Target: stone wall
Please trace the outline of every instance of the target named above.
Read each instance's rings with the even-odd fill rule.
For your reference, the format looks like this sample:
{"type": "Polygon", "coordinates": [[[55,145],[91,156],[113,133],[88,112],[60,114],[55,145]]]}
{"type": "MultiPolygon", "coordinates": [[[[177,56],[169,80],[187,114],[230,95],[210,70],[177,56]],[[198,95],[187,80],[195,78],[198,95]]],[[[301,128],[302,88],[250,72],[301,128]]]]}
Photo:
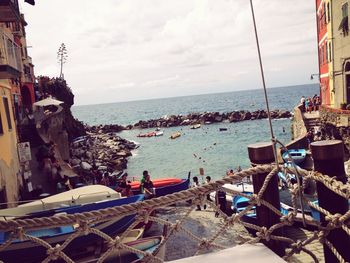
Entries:
{"type": "Polygon", "coordinates": [[[294,114],[292,122],[292,140],[296,140],[300,138],[305,136],[307,132],[307,130],[305,126],[304,120],[301,109],[301,105],[298,105],[298,106],[294,108],[294,114]]]}
{"type": "Polygon", "coordinates": [[[320,110],[320,116],[322,132],[323,136],[327,139],[335,139],[343,141],[346,148],[345,151],[348,156],[350,147],[350,129],[349,125],[350,117],[350,110],[344,110],[329,108],[322,107],[320,110]]]}

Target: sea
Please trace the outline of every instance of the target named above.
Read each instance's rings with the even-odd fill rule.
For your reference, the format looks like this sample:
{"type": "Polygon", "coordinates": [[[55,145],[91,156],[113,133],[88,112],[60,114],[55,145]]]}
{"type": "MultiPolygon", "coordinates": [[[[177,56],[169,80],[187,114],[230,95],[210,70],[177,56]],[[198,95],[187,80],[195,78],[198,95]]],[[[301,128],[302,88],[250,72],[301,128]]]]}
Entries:
{"type": "MultiPolygon", "coordinates": [[[[209,176],[215,180],[222,178],[229,169],[247,168],[251,165],[248,156],[247,146],[254,143],[270,141],[271,137],[267,119],[245,121],[233,123],[223,123],[204,125],[199,129],[192,130],[187,126],[164,128],[164,135],[159,137],[143,138],[136,137],[141,133],[145,133],[155,129],[133,130],[122,131],[118,135],[136,143],[140,146],[132,152],[133,156],[129,158],[127,171],[130,177],[139,178],[144,170],[148,170],[153,178],[175,177],[180,178],[186,178],[189,172],[194,176],[199,176],[199,169],[204,168],[204,176],[200,176],[203,181],[205,176],[209,176]],[[181,137],[174,140],[169,139],[170,135],[177,131],[181,132],[181,137]],[[227,131],[219,131],[219,128],[227,128],[227,131]]],[[[259,89],[200,95],[147,100],[78,106],[72,108],[73,115],[78,119],[89,125],[110,124],[119,124],[124,125],[133,124],[141,120],[155,119],[164,116],[202,112],[229,112],[237,110],[245,110],[252,111],[266,108],[263,91],[259,89]]],[[[319,86],[314,84],[272,88],[267,89],[270,109],[276,109],[293,111],[294,107],[299,103],[301,96],[311,97],[315,94],[319,94],[319,86]]],[[[277,119],[272,121],[275,137],[284,143],[288,143],[291,139],[291,119],[277,119]]]]}

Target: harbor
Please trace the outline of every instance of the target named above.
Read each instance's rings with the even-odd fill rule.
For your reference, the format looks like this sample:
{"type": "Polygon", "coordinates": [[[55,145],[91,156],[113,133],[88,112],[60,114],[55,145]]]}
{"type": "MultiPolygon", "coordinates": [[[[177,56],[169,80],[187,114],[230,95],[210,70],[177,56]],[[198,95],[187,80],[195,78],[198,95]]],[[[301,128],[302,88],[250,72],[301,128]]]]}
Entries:
{"type": "Polygon", "coordinates": [[[0,262],[70,262],[91,263],[110,262],[172,262],[176,263],[230,261],[247,262],[350,262],[350,142],[349,138],[350,102],[349,82],[350,56],[348,4],[337,0],[316,0],[313,6],[306,2],[295,5],[294,19],[301,22],[297,25],[290,25],[288,2],[280,16],[272,15],[278,1],[268,4],[252,0],[243,4],[226,1],[191,1],[176,5],[166,1],[158,3],[150,10],[148,5],[124,1],[101,4],[77,0],[71,3],[53,0],[50,4],[37,0],[0,0],[0,177],[0,262]],[[316,36],[299,41],[290,38],[293,30],[299,34],[316,36]],[[53,47],[57,54],[57,67],[52,66],[51,55],[53,47]],[[42,34],[52,41],[42,42],[42,34]],[[67,20],[52,11],[63,14],[63,9],[67,20]],[[312,76],[305,81],[304,74],[312,76]]]}

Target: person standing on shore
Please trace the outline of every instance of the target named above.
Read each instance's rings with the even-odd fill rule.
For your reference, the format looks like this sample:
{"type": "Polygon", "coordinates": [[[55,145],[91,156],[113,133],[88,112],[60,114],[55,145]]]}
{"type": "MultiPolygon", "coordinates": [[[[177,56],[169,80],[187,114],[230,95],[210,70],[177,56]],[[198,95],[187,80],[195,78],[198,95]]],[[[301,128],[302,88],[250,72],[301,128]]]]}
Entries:
{"type": "MultiPolygon", "coordinates": [[[[211,177],[210,176],[206,176],[205,182],[207,183],[205,184],[209,184],[211,180],[211,177]]],[[[207,198],[206,196],[207,201],[211,202],[212,201],[210,197],[210,194],[207,194],[207,198]]],[[[205,211],[207,206],[205,203],[203,207],[204,209],[205,211]]]]}
{"type": "MultiPolygon", "coordinates": [[[[197,176],[194,176],[193,179],[192,187],[196,187],[200,186],[200,184],[197,176]]],[[[198,203],[196,210],[197,211],[201,211],[201,207],[198,203]]]]}
{"type": "Polygon", "coordinates": [[[300,104],[302,105],[302,109],[301,107],[302,112],[305,112],[306,110],[305,104],[306,100],[304,96],[302,96],[300,100],[300,104]]]}

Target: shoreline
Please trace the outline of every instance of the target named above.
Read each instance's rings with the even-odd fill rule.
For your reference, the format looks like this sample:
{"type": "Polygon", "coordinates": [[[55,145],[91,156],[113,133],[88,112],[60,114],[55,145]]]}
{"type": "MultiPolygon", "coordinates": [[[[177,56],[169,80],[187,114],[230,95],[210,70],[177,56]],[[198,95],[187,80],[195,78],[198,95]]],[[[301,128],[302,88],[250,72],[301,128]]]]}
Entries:
{"type": "MultiPolygon", "coordinates": [[[[140,120],[139,122],[125,126],[117,124],[108,124],[92,125],[92,126],[85,124],[85,131],[96,133],[97,132],[102,132],[106,133],[113,132],[120,132],[124,130],[140,129],[157,128],[164,128],[184,126],[189,126],[199,124],[204,124],[209,125],[215,123],[228,123],[245,121],[252,120],[267,119],[268,115],[265,110],[249,111],[242,110],[240,111],[235,111],[223,113],[217,112],[190,113],[186,115],[182,115],[180,114],[176,115],[164,116],[157,119],[144,120],[140,120]]],[[[272,119],[284,119],[289,118],[293,116],[291,112],[286,110],[272,110],[270,113],[272,119]]]]}

